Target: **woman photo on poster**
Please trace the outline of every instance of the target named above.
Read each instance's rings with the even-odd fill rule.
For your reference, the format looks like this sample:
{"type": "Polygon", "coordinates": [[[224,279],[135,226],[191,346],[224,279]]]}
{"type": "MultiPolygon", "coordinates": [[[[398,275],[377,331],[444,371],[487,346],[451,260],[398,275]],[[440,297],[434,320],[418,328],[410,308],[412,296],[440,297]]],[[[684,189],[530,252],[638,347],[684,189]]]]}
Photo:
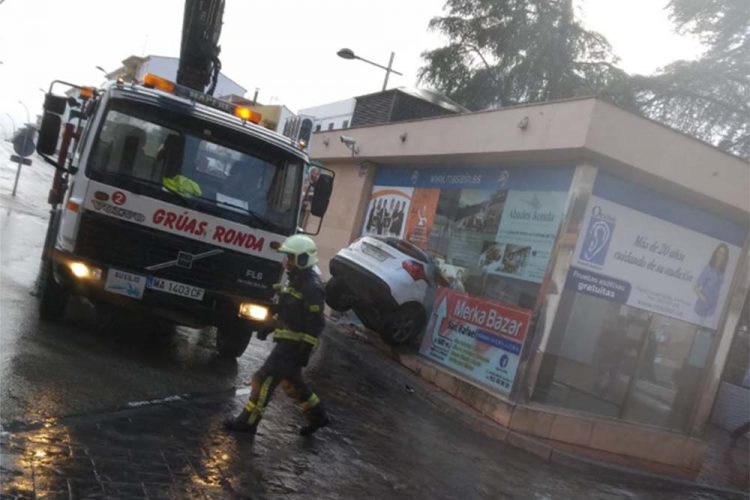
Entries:
{"type": "Polygon", "coordinates": [[[717,306],[725,272],[729,258],[729,247],[724,243],[720,243],[714,251],[708,263],[695,282],[693,287],[697,297],[694,307],[694,311],[703,324],[714,315],[717,306]]]}

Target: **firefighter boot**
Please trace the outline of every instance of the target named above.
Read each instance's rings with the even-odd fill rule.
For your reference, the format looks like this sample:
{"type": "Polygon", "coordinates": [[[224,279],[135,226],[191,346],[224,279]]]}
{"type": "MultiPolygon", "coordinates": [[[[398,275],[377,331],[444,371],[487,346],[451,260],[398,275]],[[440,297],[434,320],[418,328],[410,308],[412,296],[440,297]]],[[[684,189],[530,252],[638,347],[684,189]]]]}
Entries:
{"type": "Polygon", "coordinates": [[[303,436],[308,436],[314,433],[320,428],[328,426],[331,423],[321,404],[317,404],[317,405],[304,412],[304,414],[308,421],[308,424],[300,429],[299,433],[303,436]]]}
{"type": "Polygon", "coordinates": [[[238,416],[233,418],[229,418],[224,421],[224,425],[225,429],[232,431],[245,432],[254,435],[257,430],[258,419],[255,410],[249,411],[247,406],[253,404],[248,401],[247,405],[238,416]]]}

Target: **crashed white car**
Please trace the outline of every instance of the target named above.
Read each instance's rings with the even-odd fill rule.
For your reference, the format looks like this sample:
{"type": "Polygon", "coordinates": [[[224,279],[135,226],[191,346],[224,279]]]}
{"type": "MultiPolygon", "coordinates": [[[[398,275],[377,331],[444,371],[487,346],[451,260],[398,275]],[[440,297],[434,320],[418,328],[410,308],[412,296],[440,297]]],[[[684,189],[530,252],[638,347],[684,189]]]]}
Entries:
{"type": "Polygon", "coordinates": [[[381,334],[386,341],[392,344],[404,344],[417,337],[425,326],[428,308],[424,302],[432,299],[434,289],[438,286],[450,286],[449,282],[444,278],[437,265],[425,252],[407,241],[392,237],[364,236],[340,251],[330,262],[331,279],[326,283],[326,302],[333,310],[343,312],[352,309],[365,326],[381,334]]]}

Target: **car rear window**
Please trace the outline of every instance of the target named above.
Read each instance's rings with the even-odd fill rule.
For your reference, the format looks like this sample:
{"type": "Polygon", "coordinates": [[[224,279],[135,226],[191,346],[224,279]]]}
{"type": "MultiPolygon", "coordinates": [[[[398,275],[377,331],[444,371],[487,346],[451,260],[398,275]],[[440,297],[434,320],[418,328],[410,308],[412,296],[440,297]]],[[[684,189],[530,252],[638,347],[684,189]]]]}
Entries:
{"type": "Polygon", "coordinates": [[[424,263],[429,263],[430,260],[426,253],[414,245],[402,239],[391,237],[374,237],[378,240],[385,243],[403,253],[424,263]]]}

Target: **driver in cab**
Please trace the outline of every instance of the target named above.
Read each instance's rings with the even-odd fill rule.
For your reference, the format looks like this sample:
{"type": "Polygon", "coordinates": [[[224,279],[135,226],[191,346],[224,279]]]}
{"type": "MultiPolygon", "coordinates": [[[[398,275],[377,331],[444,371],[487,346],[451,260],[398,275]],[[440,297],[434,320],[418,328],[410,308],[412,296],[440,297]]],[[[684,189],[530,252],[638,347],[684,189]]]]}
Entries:
{"type": "Polygon", "coordinates": [[[194,196],[202,197],[202,191],[198,183],[186,176],[182,174],[181,168],[183,161],[183,142],[179,136],[175,135],[171,135],[166,138],[164,143],[160,148],[157,154],[157,161],[163,165],[163,170],[162,185],[168,190],[186,198],[194,196]]]}

